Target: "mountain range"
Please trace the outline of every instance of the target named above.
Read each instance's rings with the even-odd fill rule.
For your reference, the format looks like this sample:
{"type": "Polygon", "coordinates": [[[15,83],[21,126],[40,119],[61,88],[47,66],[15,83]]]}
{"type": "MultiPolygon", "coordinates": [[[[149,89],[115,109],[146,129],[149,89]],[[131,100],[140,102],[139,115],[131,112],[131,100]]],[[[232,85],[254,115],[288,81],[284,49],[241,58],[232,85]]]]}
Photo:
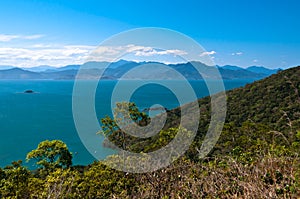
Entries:
{"type": "MultiPolygon", "coordinates": [[[[70,80],[75,79],[79,69],[81,69],[81,74],[76,78],[85,79],[97,79],[98,75],[102,73],[102,79],[117,79],[124,78],[125,73],[127,79],[152,79],[158,77],[164,79],[176,79],[177,75],[173,72],[175,70],[189,80],[203,79],[203,77],[213,79],[217,78],[214,70],[212,70],[212,66],[208,66],[200,62],[192,62],[173,64],[167,64],[155,62],[139,62],[120,60],[119,61],[110,63],[108,62],[87,62],[82,65],[69,65],[61,67],[56,67],[44,65],[30,68],[22,68],[11,66],[0,66],[0,79],[29,79],[70,80]],[[126,74],[131,69],[138,68],[138,66],[146,66],[146,70],[138,70],[133,74],[126,74]],[[200,75],[194,66],[201,68],[202,74],[200,75]]],[[[223,79],[261,79],[276,73],[282,69],[270,69],[260,66],[252,66],[245,69],[237,66],[226,65],[224,66],[217,66],[223,79]]]]}

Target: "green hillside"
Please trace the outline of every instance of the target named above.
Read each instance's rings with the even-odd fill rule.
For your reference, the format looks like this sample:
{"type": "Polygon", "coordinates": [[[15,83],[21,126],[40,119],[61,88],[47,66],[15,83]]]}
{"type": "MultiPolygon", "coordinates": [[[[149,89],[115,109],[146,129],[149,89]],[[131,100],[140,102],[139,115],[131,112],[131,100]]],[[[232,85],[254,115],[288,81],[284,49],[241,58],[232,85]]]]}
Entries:
{"type": "Polygon", "coordinates": [[[300,96],[299,92],[300,88],[300,67],[295,67],[278,73],[260,81],[247,85],[243,88],[233,90],[227,92],[228,100],[228,108],[227,121],[234,122],[239,125],[246,120],[250,120],[268,125],[275,130],[288,132],[287,131],[299,129],[300,125],[300,96]]]}
{"type": "MultiPolygon", "coordinates": [[[[297,131],[300,130],[300,98],[298,90],[300,90],[300,67],[295,67],[278,73],[267,78],[247,85],[244,87],[232,90],[226,92],[227,100],[227,113],[224,128],[217,145],[212,152],[215,153],[222,153],[231,151],[233,148],[239,146],[245,149],[250,146],[252,142],[246,142],[247,139],[252,140],[263,139],[270,143],[275,141],[278,145],[289,146],[297,139],[296,136],[297,131]]],[[[200,147],[205,134],[207,133],[208,126],[211,118],[210,113],[210,97],[199,99],[200,117],[200,121],[197,136],[188,154],[190,158],[195,159],[198,153],[196,149],[200,147]]],[[[164,142],[162,143],[158,140],[162,140],[162,136],[158,135],[148,139],[139,139],[126,135],[125,139],[127,143],[126,145],[130,150],[138,152],[142,151],[145,152],[154,151],[170,142],[176,133],[172,131],[173,135],[168,138],[163,138],[164,142]]],[[[167,112],[168,116],[164,129],[175,128],[179,127],[181,112],[180,107],[167,112]]],[[[110,135],[109,139],[122,148],[122,142],[120,142],[121,133],[117,131],[110,135]]],[[[193,112],[187,104],[187,112],[193,112]]]]}
{"type": "MultiPolygon", "coordinates": [[[[231,90],[226,92],[227,98],[227,113],[226,122],[232,122],[239,126],[244,122],[248,120],[265,124],[276,130],[287,132],[287,131],[299,129],[300,125],[300,96],[299,92],[300,88],[300,66],[282,71],[281,71],[274,75],[247,85],[244,87],[231,90]]],[[[199,104],[203,121],[202,124],[206,122],[204,117],[209,112],[210,106],[210,97],[199,99],[199,104]]],[[[180,109],[175,109],[170,112],[170,116],[173,115],[172,120],[167,126],[175,125],[179,122],[175,115],[179,115],[180,109]]]]}

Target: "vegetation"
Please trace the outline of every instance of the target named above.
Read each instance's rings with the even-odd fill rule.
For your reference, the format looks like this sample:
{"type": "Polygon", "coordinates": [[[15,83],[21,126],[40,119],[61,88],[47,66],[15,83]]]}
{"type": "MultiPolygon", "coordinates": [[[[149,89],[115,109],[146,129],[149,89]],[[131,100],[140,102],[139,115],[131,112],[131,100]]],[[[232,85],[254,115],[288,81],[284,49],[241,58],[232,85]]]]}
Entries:
{"type": "MultiPolygon", "coordinates": [[[[209,97],[198,100],[201,111],[200,125],[196,139],[186,154],[167,167],[153,172],[141,174],[132,174],[114,170],[106,166],[100,161],[87,166],[71,166],[72,156],[65,144],[59,140],[41,142],[38,147],[27,155],[27,160],[34,159],[40,167],[35,171],[30,171],[19,161],[0,170],[0,198],[166,198],[296,198],[300,196],[300,96],[298,91],[300,87],[300,66],[279,73],[263,80],[227,92],[228,106],[226,122],[219,140],[212,152],[204,159],[198,159],[198,151],[209,123],[210,115],[210,101],[209,97]]],[[[180,108],[168,111],[167,123],[162,131],[158,134],[149,138],[137,138],[122,131],[117,125],[118,121],[107,117],[102,119],[102,131],[109,141],[124,149],[137,152],[147,152],[154,151],[169,143],[178,132],[180,115],[180,108]]],[[[136,124],[144,126],[149,123],[150,119],[145,113],[140,113],[134,103],[118,103],[116,113],[120,117],[132,117],[136,124]],[[125,109],[129,109],[130,115],[122,115],[125,109]]]]}
{"type": "Polygon", "coordinates": [[[72,155],[69,151],[66,145],[66,144],[59,140],[55,140],[51,141],[46,140],[46,141],[41,142],[36,149],[28,153],[26,159],[28,160],[33,159],[37,160],[37,164],[42,166],[46,169],[50,169],[60,167],[68,167],[72,165],[72,155]]]}

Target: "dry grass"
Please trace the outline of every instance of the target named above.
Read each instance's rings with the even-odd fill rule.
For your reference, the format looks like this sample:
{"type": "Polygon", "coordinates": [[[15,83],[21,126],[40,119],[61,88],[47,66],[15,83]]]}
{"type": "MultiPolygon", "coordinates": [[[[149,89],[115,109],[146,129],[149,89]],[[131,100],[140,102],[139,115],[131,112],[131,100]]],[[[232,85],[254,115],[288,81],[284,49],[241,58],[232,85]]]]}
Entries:
{"type": "Polygon", "coordinates": [[[132,192],[132,195],[128,198],[256,198],[295,198],[300,197],[300,190],[296,180],[299,172],[298,163],[298,159],[286,158],[265,157],[249,165],[245,165],[236,161],[232,158],[220,159],[216,159],[205,164],[180,161],[174,166],[152,173],[137,176],[138,184],[138,188],[136,192],[132,192]]]}

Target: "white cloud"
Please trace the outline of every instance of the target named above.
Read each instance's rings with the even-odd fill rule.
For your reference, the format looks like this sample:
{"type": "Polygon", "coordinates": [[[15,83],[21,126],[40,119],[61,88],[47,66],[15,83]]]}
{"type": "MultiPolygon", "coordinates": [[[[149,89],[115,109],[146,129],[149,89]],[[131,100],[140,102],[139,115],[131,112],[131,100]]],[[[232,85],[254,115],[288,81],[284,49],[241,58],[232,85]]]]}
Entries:
{"type": "Polygon", "coordinates": [[[206,56],[212,55],[216,54],[216,51],[212,50],[213,51],[206,51],[201,53],[200,55],[201,57],[206,56]]]}
{"type": "Polygon", "coordinates": [[[20,39],[29,40],[38,39],[42,37],[44,37],[44,35],[37,34],[35,35],[14,35],[4,34],[0,34],[0,42],[8,42],[15,39],[20,39]]]}
{"type": "Polygon", "coordinates": [[[164,61],[165,56],[169,56],[176,57],[176,55],[184,55],[188,53],[179,49],[158,50],[151,47],[133,45],[117,46],[100,46],[100,47],[85,45],[69,45],[47,44],[39,43],[23,47],[0,47],[0,65],[10,65],[22,67],[29,67],[41,65],[62,66],[70,64],[81,64],[87,61],[117,61],[114,59],[119,58],[117,59],[127,58],[126,56],[130,55],[129,59],[137,59],[146,61],[151,60],[160,60],[164,61]]]}
{"type": "Polygon", "coordinates": [[[96,49],[92,54],[89,59],[91,62],[91,60],[100,61],[116,61],[115,58],[128,57],[133,60],[138,59],[140,60],[143,59],[147,60],[151,59],[156,60],[160,55],[162,59],[162,57],[165,56],[173,56],[173,57],[185,55],[188,53],[184,51],[176,49],[156,49],[152,47],[146,46],[141,46],[130,44],[131,45],[117,46],[101,46],[96,49]]]}
{"type": "Polygon", "coordinates": [[[16,35],[8,35],[0,34],[0,42],[7,42],[13,40],[11,39],[15,39],[19,37],[16,35]]]}
{"type": "Polygon", "coordinates": [[[44,37],[44,35],[38,34],[34,35],[30,35],[24,36],[20,36],[20,39],[31,40],[38,39],[44,37]]]}
{"type": "Polygon", "coordinates": [[[154,49],[152,49],[148,51],[140,50],[135,52],[135,56],[144,56],[146,57],[158,55],[183,55],[188,54],[184,51],[175,49],[176,50],[163,50],[159,51],[154,49]]]}
{"type": "Polygon", "coordinates": [[[127,50],[125,51],[129,53],[134,52],[149,52],[154,50],[152,47],[138,46],[131,44],[130,45],[124,46],[122,48],[127,50]]]}
{"type": "Polygon", "coordinates": [[[36,48],[32,47],[25,48],[7,47],[0,47],[0,65],[10,65],[22,67],[29,67],[41,65],[61,66],[71,64],[82,64],[88,57],[90,53],[96,46],[72,45],[67,45],[65,46],[42,48],[40,46],[36,48]]]}
{"type": "Polygon", "coordinates": [[[181,50],[175,49],[167,49],[169,50],[161,49],[155,49],[152,47],[142,46],[138,46],[131,44],[130,45],[124,46],[123,45],[122,49],[126,49],[126,52],[131,53],[135,52],[133,53],[137,56],[147,56],[162,55],[166,55],[170,54],[177,55],[184,55],[188,53],[186,52],[181,50]]]}
{"type": "Polygon", "coordinates": [[[230,54],[234,56],[236,55],[239,56],[243,54],[243,52],[237,52],[230,54]]]}

